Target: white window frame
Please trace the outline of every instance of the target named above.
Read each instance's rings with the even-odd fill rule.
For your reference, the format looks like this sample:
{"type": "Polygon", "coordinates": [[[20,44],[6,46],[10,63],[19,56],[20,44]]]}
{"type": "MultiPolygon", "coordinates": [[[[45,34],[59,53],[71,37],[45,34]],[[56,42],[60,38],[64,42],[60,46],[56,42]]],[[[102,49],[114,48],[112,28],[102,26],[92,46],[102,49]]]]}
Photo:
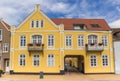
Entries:
{"type": "Polygon", "coordinates": [[[31,23],[31,28],[35,28],[35,20],[31,20],[30,25],[31,23]],[[32,24],[33,24],[33,25],[32,26],[32,24]]]}
{"type": "Polygon", "coordinates": [[[30,24],[31,24],[31,28],[43,28],[44,27],[44,20],[31,20],[30,24]],[[39,22],[37,23],[37,22],[39,22]],[[43,23],[43,24],[42,24],[43,23]],[[33,25],[32,25],[33,24],[33,25]],[[38,24],[38,25],[37,25],[38,24]],[[43,25],[43,26],[42,26],[43,25]]]}
{"type": "Polygon", "coordinates": [[[4,43],[3,46],[3,53],[7,53],[9,50],[9,43],[4,43]]]}
{"type": "Polygon", "coordinates": [[[82,35],[78,35],[78,39],[77,37],[78,41],[78,47],[84,46],[84,36],[82,35]]]}
{"type": "Polygon", "coordinates": [[[20,36],[20,44],[19,45],[20,45],[20,47],[26,47],[26,43],[27,43],[26,36],[25,35],[22,35],[20,36]],[[21,40],[23,41],[21,42],[21,40]],[[23,37],[21,38],[21,37],[23,37]],[[23,43],[21,44],[21,43],[23,43]],[[21,45],[22,45],[22,46],[21,45]]]}
{"type": "Polygon", "coordinates": [[[31,43],[35,44],[33,43],[37,44],[41,43],[42,44],[43,39],[42,41],[43,37],[44,36],[40,35],[35,34],[37,35],[32,35],[31,38],[31,40],[32,38],[31,43]],[[37,37],[37,39],[34,39],[33,36],[37,36],[37,37]],[[41,38],[38,37],[39,36],[41,36],[41,38]],[[34,42],[35,40],[36,42],[37,43],[34,42]],[[39,43],[39,41],[40,41],[40,42],[39,43]]]}
{"type": "Polygon", "coordinates": [[[32,64],[33,66],[40,66],[40,61],[40,55],[39,54],[35,54],[33,55],[32,59],[33,58],[32,64]],[[39,56],[39,57],[37,57],[35,58],[34,56],[39,56]],[[34,63],[34,61],[36,61],[36,65],[34,63]]]}
{"type": "Polygon", "coordinates": [[[72,35],[66,35],[65,40],[65,44],[67,48],[71,48],[72,46],[72,35]]]}
{"type": "Polygon", "coordinates": [[[36,24],[35,28],[39,28],[40,25],[39,20],[36,20],[35,23],[36,24]],[[37,22],[38,22],[38,23],[37,24],[37,22]]]}
{"type": "Polygon", "coordinates": [[[54,35],[48,35],[48,39],[47,42],[48,48],[53,48],[55,43],[54,35]]]}
{"type": "Polygon", "coordinates": [[[19,58],[19,64],[18,62],[19,66],[26,66],[26,56],[25,54],[21,54],[20,53],[19,58]],[[21,61],[22,60],[22,63],[20,63],[21,61]],[[21,56],[21,55],[22,55],[22,59],[21,56]],[[25,57],[23,58],[24,55],[25,57]],[[25,61],[24,62],[24,60],[25,60],[25,61]]]}
{"type": "Polygon", "coordinates": [[[104,46],[108,46],[108,36],[104,35],[102,37],[102,42],[104,46]]]}
{"type": "Polygon", "coordinates": [[[97,35],[88,35],[88,44],[91,44],[91,43],[97,44],[98,43],[98,36],[97,35]],[[89,38],[89,36],[91,36],[91,39],[89,38]],[[96,36],[96,38],[94,36],[96,36]],[[91,41],[91,43],[89,41],[91,41]],[[95,43],[96,42],[96,43],[95,43]]]}
{"type": "Polygon", "coordinates": [[[54,67],[55,65],[55,55],[53,54],[49,54],[47,56],[47,66],[50,67],[54,67]],[[53,62],[51,63],[50,64],[49,66],[49,61],[51,62],[51,60],[49,60],[49,56],[50,55],[50,56],[53,55],[53,59],[52,57],[53,62]]]}
{"type": "Polygon", "coordinates": [[[109,59],[107,54],[102,54],[102,66],[105,67],[109,66],[109,59]],[[106,56],[107,56],[107,57],[106,58],[106,56]],[[107,60],[106,61],[106,59],[107,59],[107,60]]]}
{"type": "Polygon", "coordinates": [[[0,41],[2,41],[2,29],[0,29],[1,32],[0,37],[0,41]]]}
{"type": "Polygon", "coordinates": [[[90,65],[91,67],[97,67],[97,55],[90,55],[90,65]],[[94,56],[96,57],[96,66],[95,66],[95,59],[94,56]],[[94,61],[92,62],[91,59],[94,61]],[[91,58],[93,56],[93,58],[91,58]],[[93,63],[93,64],[92,63],[93,63]]]}
{"type": "Polygon", "coordinates": [[[41,20],[41,24],[40,27],[43,28],[44,26],[44,20],[41,20]],[[42,25],[43,22],[43,27],[42,25]]]}

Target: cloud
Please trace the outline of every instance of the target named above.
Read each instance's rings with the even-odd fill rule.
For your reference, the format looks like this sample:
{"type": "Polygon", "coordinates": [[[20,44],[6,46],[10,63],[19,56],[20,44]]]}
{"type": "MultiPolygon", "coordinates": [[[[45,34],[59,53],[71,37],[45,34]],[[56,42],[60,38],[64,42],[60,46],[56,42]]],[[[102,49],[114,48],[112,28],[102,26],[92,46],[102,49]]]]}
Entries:
{"type": "Polygon", "coordinates": [[[120,1],[120,0],[104,0],[106,1],[100,0],[92,0],[94,1],[88,0],[11,0],[5,1],[7,0],[1,0],[0,5],[0,17],[1,17],[11,25],[16,25],[20,24],[23,20],[25,18],[34,10],[35,4],[40,4],[40,7],[41,11],[42,11],[50,17],[55,17],[60,18],[58,17],[65,18],[63,17],[75,18],[104,18],[109,23],[114,22],[120,19],[120,13],[119,15],[120,9],[120,5],[119,7],[120,1]]]}
{"type": "Polygon", "coordinates": [[[110,23],[109,24],[111,28],[120,28],[120,19],[118,20],[116,20],[110,23]]]}
{"type": "Polygon", "coordinates": [[[120,13],[120,6],[117,6],[116,8],[120,13]]]}
{"type": "Polygon", "coordinates": [[[43,12],[48,13],[53,13],[51,12],[56,13],[66,13],[70,11],[68,10],[71,5],[68,4],[70,3],[66,3],[54,0],[16,0],[18,1],[12,0],[7,1],[5,0],[1,0],[0,5],[0,12],[1,10],[0,15],[1,19],[2,18],[7,22],[9,23],[7,24],[13,25],[17,25],[21,23],[19,22],[22,22],[24,18],[28,16],[29,14],[30,13],[34,10],[35,4],[40,4],[40,8],[43,12]]]}

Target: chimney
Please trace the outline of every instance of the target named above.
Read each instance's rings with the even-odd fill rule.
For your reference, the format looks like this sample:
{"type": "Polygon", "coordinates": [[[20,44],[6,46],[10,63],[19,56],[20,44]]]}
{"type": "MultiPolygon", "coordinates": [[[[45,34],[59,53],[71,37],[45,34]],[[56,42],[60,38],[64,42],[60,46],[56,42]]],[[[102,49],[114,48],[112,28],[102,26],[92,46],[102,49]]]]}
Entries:
{"type": "Polygon", "coordinates": [[[39,11],[40,9],[40,4],[36,4],[35,11],[39,11]]]}

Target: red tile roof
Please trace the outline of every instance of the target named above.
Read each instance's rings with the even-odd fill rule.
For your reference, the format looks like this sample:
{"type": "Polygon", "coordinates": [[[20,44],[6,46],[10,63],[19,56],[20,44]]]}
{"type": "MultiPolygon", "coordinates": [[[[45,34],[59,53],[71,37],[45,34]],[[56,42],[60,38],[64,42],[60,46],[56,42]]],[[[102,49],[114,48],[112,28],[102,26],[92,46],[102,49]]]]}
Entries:
{"type": "Polygon", "coordinates": [[[81,19],[69,18],[71,19],[63,18],[59,19],[61,18],[51,18],[51,19],[55,24],[59,25],[60,24],[64,24],[64,29],[67,30],[74,30],[74,29],[73,25],[76,24],[85,24],[87,28],[87,30],[94,30],[103,31],[110,30],[110,28],[104,19],[81,19]],[[97,24],[101,27],[96,28],[92,27],[91,24],[97,24]]]}

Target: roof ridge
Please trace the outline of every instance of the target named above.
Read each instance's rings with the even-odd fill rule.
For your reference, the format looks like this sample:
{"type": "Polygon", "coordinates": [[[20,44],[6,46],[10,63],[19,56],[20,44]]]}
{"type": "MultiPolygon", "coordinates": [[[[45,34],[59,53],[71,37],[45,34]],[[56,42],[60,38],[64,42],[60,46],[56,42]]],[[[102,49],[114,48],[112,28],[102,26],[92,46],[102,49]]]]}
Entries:
{"type": "Polygon", "coordinates": [[[10,25],[5,22],[6,21],[1,20],[0,22],[2,23],[5,28],[9,31],[10,29],[10,25]]]}

